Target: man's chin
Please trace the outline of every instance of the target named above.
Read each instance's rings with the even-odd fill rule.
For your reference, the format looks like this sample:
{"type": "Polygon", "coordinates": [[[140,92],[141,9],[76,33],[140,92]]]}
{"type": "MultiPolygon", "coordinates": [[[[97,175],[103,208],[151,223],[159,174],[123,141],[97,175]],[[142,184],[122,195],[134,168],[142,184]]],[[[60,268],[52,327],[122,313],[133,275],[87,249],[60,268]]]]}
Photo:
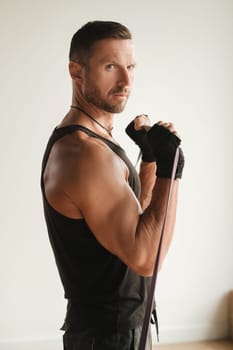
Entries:
{"type": "Polygon", "coordinates": [[[126,104],[126,102],[124,103],[111,106],[106,106],[107,108],[105,110],[111,113],[120,113],[124,111],[126,104]]]}

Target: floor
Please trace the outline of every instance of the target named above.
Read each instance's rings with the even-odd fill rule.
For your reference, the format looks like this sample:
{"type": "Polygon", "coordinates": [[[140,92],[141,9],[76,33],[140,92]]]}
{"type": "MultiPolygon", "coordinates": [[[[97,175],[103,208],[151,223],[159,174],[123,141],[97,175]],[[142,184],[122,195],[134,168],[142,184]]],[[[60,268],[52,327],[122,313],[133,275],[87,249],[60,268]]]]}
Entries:
{"type": "MultiPolygon", "coordinates": [[[[152,350],[233,350],[233,340],[232,342],[222,341],[213,341],[211,342],[201,342],[185,343],[170,345],[155,345],[152,350]]],[[[39,342],[38,345],[34,344],[33,345],[29,343],[27,344],[4,344],[0,345],[0,350],[62,350],[62,344],[60,340],[56,345],[46,344],[42,346],[39,342]]]]}
{"type": "Polygon", "coordinates": [[[152,348],[155,350],[233,350],[233,341],[211,341],[209,342],[202,342],[186,343],[167,345],[157,345],[152,348]]]}

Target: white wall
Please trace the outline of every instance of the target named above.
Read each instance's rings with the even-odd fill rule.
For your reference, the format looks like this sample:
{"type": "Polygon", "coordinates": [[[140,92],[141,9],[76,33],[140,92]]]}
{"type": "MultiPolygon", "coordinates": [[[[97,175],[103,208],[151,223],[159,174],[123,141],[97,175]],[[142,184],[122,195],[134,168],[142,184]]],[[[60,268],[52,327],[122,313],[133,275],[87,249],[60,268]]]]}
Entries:
{"type": "Polygon", "coordinates": [[[160,120],[173,120],[182,136],[186,164],[180,190],[180,199],[175,236],[171,249],[158,279],[157,300],[162,342],[181,341],[216,338],[227,335],[227,295],[233,287],[232,180],[233,74],[233,0],[139,0],[110,2],[106,0],[92,1],[58,1],[0,0],[1,66],[1,182],[1,215],[0,228],[1,240],[0,265],[1,271],[0,306],[0,349],[22,349],[31,349],[50,350],[61,349],[59,342],[60,330],[65,310],[65,302],[48,239],[43,216],[39,183],[40,167],[43,151],[51,130],[68,110],[71,99],[71,86],[67,68],[67,57],[71,35],[85,22],[95,19],[116,20],[128,25],[134,34],[138,58],[138,70],[133,93],[124,113],[116,118],[115,136],[126,148],[132,160],[136,160],[137,150],[124,134],[124,128],[135,115],[143,112],[149,114],[153,122],[160,120]]]}

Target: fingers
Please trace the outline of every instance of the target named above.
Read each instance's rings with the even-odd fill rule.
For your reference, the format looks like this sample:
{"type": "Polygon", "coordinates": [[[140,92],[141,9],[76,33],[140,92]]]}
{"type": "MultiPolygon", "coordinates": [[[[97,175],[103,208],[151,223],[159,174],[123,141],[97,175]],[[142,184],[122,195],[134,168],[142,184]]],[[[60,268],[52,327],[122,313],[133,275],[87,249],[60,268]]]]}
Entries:
{"type": "Polygon", "coordinates": [[[150,125],[150,120],[148,116],[149,115],[143,114],[136,116],[134,120],[134,126],[135,130],[139,130],[146,126],[149,127],[150,125]]]}
{"type": "MultiPolygon", "coordinates": [[[[144,127],[150,127],[151,125],[150,120],[147,114],[139,114],[141,115],[137,115],[134,120],[134,126],[135,130],[140,130],[144,127]]],[[[175,128],[173,123],[171,122],[167,122],[159,121],[157,124],[162,126],[169,130],[172,133],[179,138],[181,138],[180,137],[175,128]]]]}
{"type": "Polygon", "coordinates": [[[169,130],[172,133],[179,138],[180,138],[180,137],[175,128],[173,123],[169,122],[167,122],[159,121],[157,124],[162,126],[169,130]]]}

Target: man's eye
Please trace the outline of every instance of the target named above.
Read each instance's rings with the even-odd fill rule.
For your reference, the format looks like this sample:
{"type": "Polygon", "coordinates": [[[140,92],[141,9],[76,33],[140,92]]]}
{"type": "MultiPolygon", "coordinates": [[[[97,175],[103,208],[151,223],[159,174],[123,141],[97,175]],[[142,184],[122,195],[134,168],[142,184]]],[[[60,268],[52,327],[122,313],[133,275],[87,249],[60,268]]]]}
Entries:
{"type": "Polygon", "coordinates": [[[114,66],[114,64],[108,64],[106,67],[107,70],[113,70],[114,66]]]}
{"type": "Polygon", "coordinates": [[[128,65],[127,68],[129,70],[134,70],[135,68],[135,64],[130,64],[132,65],[128,65]]]}

